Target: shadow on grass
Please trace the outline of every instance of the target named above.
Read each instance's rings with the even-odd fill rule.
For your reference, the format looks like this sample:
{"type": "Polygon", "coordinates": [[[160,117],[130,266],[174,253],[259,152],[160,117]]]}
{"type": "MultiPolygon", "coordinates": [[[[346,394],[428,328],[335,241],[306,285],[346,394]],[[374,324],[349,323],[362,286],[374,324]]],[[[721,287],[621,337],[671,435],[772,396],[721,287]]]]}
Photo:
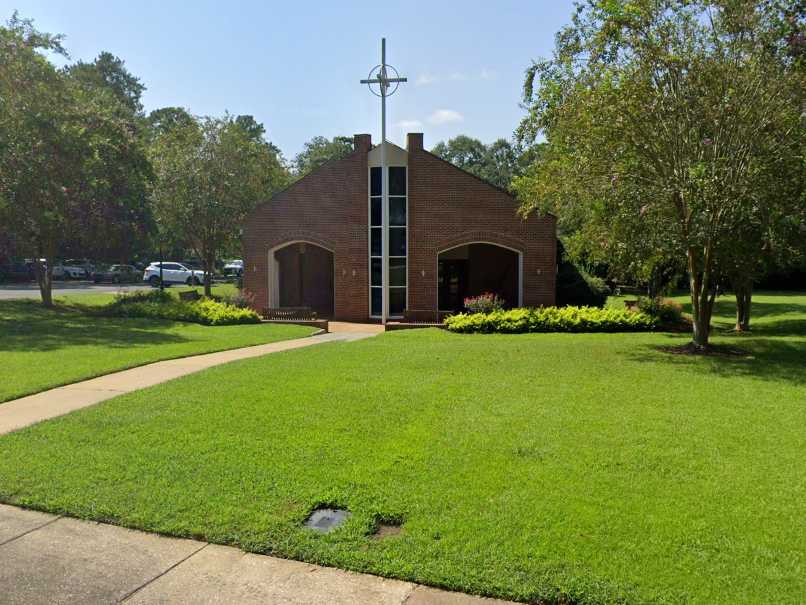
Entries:
{"type": "MultiPolygon", "coordinates": [[[[656,345],[645,345],[639,350],[629,356],[631,361],[659,363],[658,360],[696,372],[702,372],[726,378],[747,377],[798,385],[806,385],[806,337],[797,340],[741,336],[737,336],[726,343],[723,339],[720,343],[748,351],[749,357],[682,355],[660,351],[656,345]],[[647,350],[651,350],[654,354],[646,355],[647,350]]],[[[678,344],[683,344],[679,336],[668,334],[670,339],[674,338],[678,344]]]]}
{"type": "Polygon", "coordinates": [[[61,305],[47,310],[37,301],[15,300],[11,301],[0,301],[0,351],[48,351],[78,345],[98,345],[113,348],[123,348],[182,343],[190,340],[180,335],[166,333],[164,329],[176,324],[170,321],[145,319],[123,319],[104,317],[87,312],[81,308],[61,305]]]}

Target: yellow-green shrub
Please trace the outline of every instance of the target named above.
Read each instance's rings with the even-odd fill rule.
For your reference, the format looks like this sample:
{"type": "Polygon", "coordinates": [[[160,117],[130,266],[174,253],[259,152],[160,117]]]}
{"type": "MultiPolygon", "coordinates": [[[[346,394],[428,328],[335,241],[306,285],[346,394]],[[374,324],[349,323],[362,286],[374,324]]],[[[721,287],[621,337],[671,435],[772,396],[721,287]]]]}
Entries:
{"type": "Polygon", "coordinates": [[[656,324],[656,320],[648,315],[621,309],[589,307],[545,307],[541,308],[521,308],[504,311],[496,311],[488,313],[458,314],[446,318],[444,323],[449,330],[462,333],[515,333],[538,332],[613,332],[646,331],[652,330],[656,324]]]}
{"type": "Polygon", "coordinates": [[[157,290],[144,293],[136,293],[117,297],[116,300],[102,309],[103,314],[121,317],[140,317],[197,323],[211,326],[256,323],[260,323],[260,318],[256,312],[247,308],[240,308],[233,305],[208,298],[203,298],[197,301],[180,301],[166,293],[157,290]]]}

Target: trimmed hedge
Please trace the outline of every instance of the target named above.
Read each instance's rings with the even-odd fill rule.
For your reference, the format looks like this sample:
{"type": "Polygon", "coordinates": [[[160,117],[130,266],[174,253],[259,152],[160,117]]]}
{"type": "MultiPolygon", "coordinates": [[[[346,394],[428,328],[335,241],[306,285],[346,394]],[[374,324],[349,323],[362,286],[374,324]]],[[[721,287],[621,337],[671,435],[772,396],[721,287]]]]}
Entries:
{"type": "Polygon", "coordinates": [[[255,311],[207,298],[196,301],[180,301],[166,293],[157,290],[145,293],[136,293],[119,296],[111,303],[102,309],[102,314],[118,317],[134,317],[160,319],[197,323],[211,326],[260,323],[260,318],[255,311]]]}
{"type": "Polygon", "coordinates": [[[620,309],[589,307],[544,307],[542,308],[521,308],[504,311],[495,311],[490,313],[458,314],[447,317],[444,323],[450,331],[462,333],[516,333],[539,332],[620,332],[651,331],[656,325],[656,320],[648,315],[620,309]]]}

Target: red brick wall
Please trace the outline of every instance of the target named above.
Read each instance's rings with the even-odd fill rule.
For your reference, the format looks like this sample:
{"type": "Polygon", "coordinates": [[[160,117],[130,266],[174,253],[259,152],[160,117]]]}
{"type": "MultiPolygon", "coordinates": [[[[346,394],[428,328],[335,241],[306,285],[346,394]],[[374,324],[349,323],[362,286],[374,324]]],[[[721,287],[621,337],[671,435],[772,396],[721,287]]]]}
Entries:
{"type": "MultiPolygon", "coordinates": [[[[439,252],[463,243],[486,242],[513,248],[523,254],[523,304],[529,306],[554,305],[556,268],[555,220],[552,216],[521,218],[517,215],[517,204],[512,197],[423,150],[421,134],[409,135],[408,212],[409,309],[437,309],[437,257],[439,252]]],[[[355,135],[355,152],[344,159],[328,163],[257,208],[246,221],[244,228],[244,287],[256,296],[255,308],[262,309],[268,305],[268,256],[270,250],[285,243],[302,240],[325,247],[334,253],[335,318],[365,322],[369,317],[368,234],[368,173],[367,154],[371,147],[369,135],[355,135]]]]}
{"type": "Polygon", "coordinates": [[[517,203],[513,197],[423,150],[422,134],[410,134],[408,142],[409,222],[409,309],[432,309],[437,308],[437,259],[439,252],[465,243],[484,242],[506,246],[521,252],[523,260],[523,306],[553,305],[555,301],[556,259],[556,224],[553,216],[532,216],[524,220],[517,213],[517,203]]]}
{"type": "Polygon", "coordinates": [[[268,305],[268,251],[284,243],[301,240],[322,246],[332,251],[334,256],[334,284],[335,296],[334,315],[342,320],[363,321],[369,316],[368,301],[368,172],[367,157],[371,144],[369,135],[356,135],[354,152],[346,158],[328,163],[258,207],[247,220],[244,226],[244,287],[255,295],[255,307],[260,310],[268,305]]]}

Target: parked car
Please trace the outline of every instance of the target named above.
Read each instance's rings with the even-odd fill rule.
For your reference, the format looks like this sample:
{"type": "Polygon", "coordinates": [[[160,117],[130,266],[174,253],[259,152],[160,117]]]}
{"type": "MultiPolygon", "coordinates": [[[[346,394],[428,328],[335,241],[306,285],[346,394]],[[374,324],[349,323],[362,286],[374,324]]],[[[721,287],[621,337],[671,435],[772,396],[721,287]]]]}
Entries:
{"type": "Polygon", "coordinates": [[[101,271],[96,271],[93,280],[96,283],[108,282],[115,283],[130,283],[138,281],[140,274],[134,266],[130,265],[117,265],[111,265],[108,269],[101,271]]]}
{"type": "Polygon", "coordinates": [[[93,262],[87,259],[69,259],[63,262],[65,263],[63,264],[75,267],[80,267],[84,269],[86,273],[88,279],[92,279],[94,275],[96,268],[93,262]]]}
{"type": "Polygon", "coordinates": [[[70,264],[67,260],[54,265],[52,275],[54,279],[86,279],[89,277],[87,271],[83,266],[70,264]]]}
{"type": "MultiPolygon", "coordinates": [[[[193,270],[180,263],[172,262],[162,262],[162,279],[165,284],[176,284],[201,285],[204,281],[204,272],[200,270],[193,270]]],[[[154,287],[160,286],[160,262],[152,262],[145,270],[143,274],[143,281],[148,283],[154,287]]]]}
{"type": "Polygon", "coordinates": [[[243,260],[231,260],[224,265],[223,270],[224,275],[228,277],[240,277],[243,272],[243,260]]]}

